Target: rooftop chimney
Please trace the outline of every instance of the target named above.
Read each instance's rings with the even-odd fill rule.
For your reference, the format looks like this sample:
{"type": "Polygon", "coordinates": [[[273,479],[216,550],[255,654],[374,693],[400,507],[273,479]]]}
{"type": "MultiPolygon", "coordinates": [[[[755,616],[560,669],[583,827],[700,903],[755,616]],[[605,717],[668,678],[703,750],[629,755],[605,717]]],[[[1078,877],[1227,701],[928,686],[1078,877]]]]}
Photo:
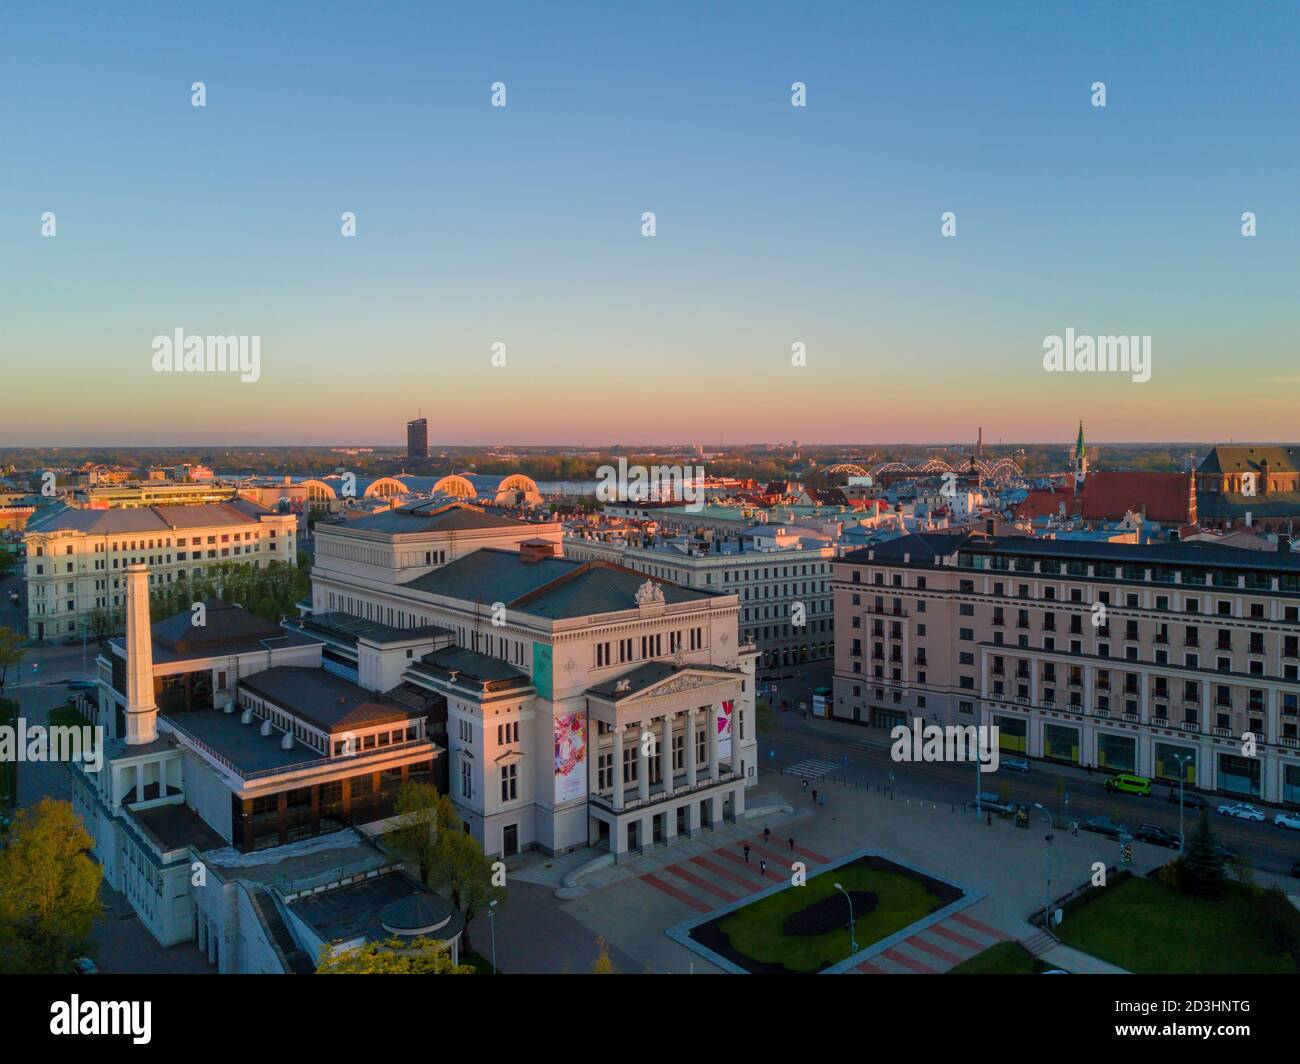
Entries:
{"type": "Polygon", "coordinates": [[[154,687],[148,575],[148,567],[142,564],[133,564],[126,568],[126,677],[127,695],[125,744],[130,745],[147,745],[157,739],[156,718],[157,709],[154,699],[154,687]]]}
{"type": "Polygon", "coordinates": [[[520,561],[527,564],[532,563],[555,556],[555,545],[548,541],[540,539],[530,539],[520,543],[519,550],[520,561]]]}

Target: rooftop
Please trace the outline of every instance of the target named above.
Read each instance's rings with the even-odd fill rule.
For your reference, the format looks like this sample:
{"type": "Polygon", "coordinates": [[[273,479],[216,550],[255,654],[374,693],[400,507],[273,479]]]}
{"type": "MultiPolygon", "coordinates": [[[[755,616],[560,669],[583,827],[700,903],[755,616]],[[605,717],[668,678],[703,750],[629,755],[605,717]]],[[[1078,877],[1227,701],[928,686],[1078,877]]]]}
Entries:
{"type": "MultiPolygon", "coordinates": [[[[290,666],[277,666],[240,679],[240,688],[263,697],[302,720],[332,734],[387,723],[401,723],[420,714],[387,699],[384,695],[369,691],[322,669],[290,666]]],[[[298,759],[302,760],[302,749],[298,749],[298,759]]]]}
{"type": "Polygon", "coordinates": [[[67,506],[55,507],[34,517],[28,524],[28,531],[35,532],[75,531],[93,535],[103,535],[163,533],[198,528],[237,526],[256,524],[263,517],[276,516],[275,512],[248,499],[238,498],[225,502],[184,506],[162,505],[123,509],[90,509],[67,506]]]}

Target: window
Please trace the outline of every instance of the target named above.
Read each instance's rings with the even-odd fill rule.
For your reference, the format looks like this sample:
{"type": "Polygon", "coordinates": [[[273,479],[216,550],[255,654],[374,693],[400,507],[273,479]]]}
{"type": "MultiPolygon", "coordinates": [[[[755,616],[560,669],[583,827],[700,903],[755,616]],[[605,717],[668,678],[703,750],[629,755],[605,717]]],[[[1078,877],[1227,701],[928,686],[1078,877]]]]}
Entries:
{"type": "Polygon", "coordinates": [[[461,760],[461,792],[463,797],[468,798],[472,797],[472,764],[467,760],[461,760]]]}
{"type": "Polygon", "coordinates": [[[501,777],[501,801],[511,801],[517,799],[517,764],[511,764],[502,767],[500,771],[501,777]]]}

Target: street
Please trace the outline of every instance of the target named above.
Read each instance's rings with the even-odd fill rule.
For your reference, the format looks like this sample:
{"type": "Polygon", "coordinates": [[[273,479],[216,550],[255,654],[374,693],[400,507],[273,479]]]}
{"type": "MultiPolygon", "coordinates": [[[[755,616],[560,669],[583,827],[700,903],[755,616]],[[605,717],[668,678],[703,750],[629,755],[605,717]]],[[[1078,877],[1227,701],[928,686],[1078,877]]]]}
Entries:
{"type": "MultiPolygon", "coordinates": [[[[972,763],[932,762],[895,763],[890,756],[891,741],[887,729],[801,716],[797,709],[778,709],[782,699],[811,701],[811,688],[830,683],[830,668],[813,668],[808,676],[779,681],[772,711],[760,725],[759,748],[763,768],[778,772],[796,769],[795,775],[807,775],[810,789],[818,786],[819,779],[842,785],[875,788],[893,786],[898,796],[963,806],[974,800],[977,773],[972,763]]],[[[1179,832],[1179,806],[1166,800],[1168,786],[1155,783],[1148,798],[1104,791],[1105,773],[1034,760],[1029,773],[1006,770],[979,774],[979,788],[1027,805],[1036,818],[1035,802],[1050,810],[1061,826],[1077,819],[1082,834],[1087,817],[1103,815],[1126,825],[1130,832],[1144,823],[1179,832]]],[[[1251,802],[1268,815],[1265,823],[1253,823],[1216,815],[1215,808],[1240,799],[1206,794],[1205,798],[1215,835],[1259,870],[1285,875],[1300,858],[1300,832],[1272,825],[1273,807],[1251,802]]],[[[1200,811],[1188,809],[1184,814],[1184,829],[1189,838],[1198,823],[1200,811]]],[[[760,684],[760,692],[771,700],[764,684],[760,684]]]]}

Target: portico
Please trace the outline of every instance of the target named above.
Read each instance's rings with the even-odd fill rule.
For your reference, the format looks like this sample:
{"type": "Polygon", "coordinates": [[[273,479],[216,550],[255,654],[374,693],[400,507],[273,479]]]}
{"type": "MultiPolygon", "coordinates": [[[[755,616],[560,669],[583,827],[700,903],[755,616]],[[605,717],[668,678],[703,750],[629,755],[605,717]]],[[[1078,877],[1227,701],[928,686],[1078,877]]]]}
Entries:
{"type": "Polygon", "coordinates": [[[589,780],[590,842],[607,836],[610,850],[618,862],[656,845],[671,845],[681,838],[743,815],[745,779],[755,768],[753,722],[743,718],[745,673],[716,667],[654,662],[587,692],[589,747],[595,754],[588,759],[589,780]]]}

